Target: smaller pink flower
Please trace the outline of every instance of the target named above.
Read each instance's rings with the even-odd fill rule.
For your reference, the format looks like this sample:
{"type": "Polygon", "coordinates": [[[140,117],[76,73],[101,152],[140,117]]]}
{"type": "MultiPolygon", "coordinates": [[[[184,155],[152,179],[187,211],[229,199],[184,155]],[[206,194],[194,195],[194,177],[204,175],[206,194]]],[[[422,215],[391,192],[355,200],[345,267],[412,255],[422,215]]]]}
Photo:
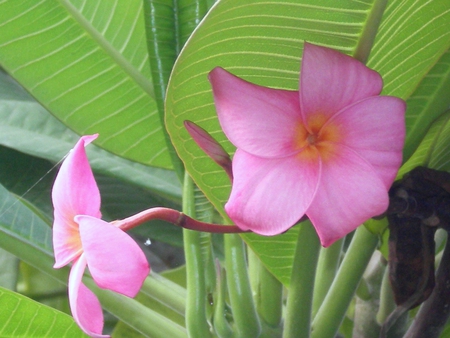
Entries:
{"type": "Polygon", "coordinates": [[[99,135],[82,136],[64,161],[53,185],[52,197],[54,208],[53,239],[55,258],[55,268],[59,268],[73,262],[69,278],[69,300],[72,313],[75,320],[84,332],[92,337],[109,337],[102,334],[103,328],[103,315],[101,306],[96,296],[82,282],[84,271],[87,265],[95,282],[102,288],[109,289],[132,298],[137,294],[150,270],[146,257],[135,241],[121,229],[100,219],[100,194],[86,155],[85,147],[99,135]]]}
{"type": "Polygon", "coordinates": [[[306,214],[313,223],[323,246],[327,246],[352,231],[366,220],[384,212],[388,205],[388,191],[401,164],[405,130],[404,114],[405,102],[398,98],[379,95],[382,89],[382,80],[379,74],[358,61],[334,50],[305,43],[301,68],[299,92],[267,88],[247,82],[220,68],[212,70],[209,77],[211,83],[219,121],[226,136],[237,148],[232,165],[234,179],[230,198],[224,208],[232,220],[243,230],[250,230],[263,235],[275,235],[286,231],[306,214]]]}

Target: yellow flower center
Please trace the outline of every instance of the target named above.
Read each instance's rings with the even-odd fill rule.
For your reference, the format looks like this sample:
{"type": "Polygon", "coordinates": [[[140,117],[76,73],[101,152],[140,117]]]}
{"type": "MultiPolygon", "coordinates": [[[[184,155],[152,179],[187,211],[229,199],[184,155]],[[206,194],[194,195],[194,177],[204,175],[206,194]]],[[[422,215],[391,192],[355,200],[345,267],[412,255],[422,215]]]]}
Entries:
{"type": "Polygon", "coordinates": [[[317,160],[320,155],[322,160],[328,160],[332,155],[336,153],[336,144],[341,138],[341,131],[338,125],[331,123],[326,123],[327,119],[325,115],[317,114],[308,118],[307,127],[301,123],[298,124],[296,128],[296,133],[295,148],[300,151],[299,156],[301,160],[317,160]]]}

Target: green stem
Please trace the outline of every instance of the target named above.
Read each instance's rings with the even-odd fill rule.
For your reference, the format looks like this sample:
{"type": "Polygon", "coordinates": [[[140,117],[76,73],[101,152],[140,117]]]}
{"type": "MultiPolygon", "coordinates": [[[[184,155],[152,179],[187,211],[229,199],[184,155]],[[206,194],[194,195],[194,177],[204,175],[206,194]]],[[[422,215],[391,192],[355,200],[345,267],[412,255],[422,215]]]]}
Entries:
{"type": "Polygon", "coordinates": [[[263,321],[272,328],[280,327],[282,315],[282,300],[283,286],[267,269],[262,263],[258,256],[251,250],[248,251],[249,261],[249,274],[255,301],[257,312],[263,321]]]}
{"type": "Polygon", "coordinates": [[[141,289],[141,292],[146,295],[153,298],[169,308],[182,315],[183,316],[185,315],[186,305],[186,300],[187,294],[186,289],[154,272],[151,272],[150,276],[145,280],[141,289]]]}
{"type": "Polygon", "coordinates": [[[226,274],[225,270],[220,267],[218,262],[217,265],[217,285],[215,302],[214,307],[214,315],[213,319],[215,332],[219,338],[233,338],[233,331],[227,319],[227,313],[226,294],[227,296],[226,274]]]}
{"type": "Polygon", "coordinates": [[[331,286],[337,272],[341,257],[342,247],[345,239],[340,239],[327,248],[321,248],[318,261],[314,289],[312,313],[312,318],[314,318],[318,311],[327,293],[331,286]]]}
{"type": "Polygon", "coordinates": [[[364,226],[360,226],[356,231],[335,279],[329,291],[312,324],[312,338],[331,338],[335,336],[343,319],[366,267],[375,249],[378,242],[378,237],[367,230],[364,226]]]}
{"type": "Polygon", "coordinates": [[[226,275],[230,301],[232,309],[233,318],[238,337],[246,338],[251,337],[258,337],[261,331],[259,319],[257,315],[252,295],[247,269],[244,245],[240,237],[235,234],[228,234],[224,236],[226,275]]]}
{"type": "Polygon", "coordinates": [[[312,301],[318,254],[320,249],[320,243],[314,228],[309,221],[305,221],[300,226],[294,258],[287,302],[285,326],[283,334],[283,338],[296,338],[309,337],[310,333],[312,301]]]}
{"type": "MultiPolygon", "coordinates": [[[[205,269],[201,249],[201,233],[190,230],[183,230],[184,246],[186,265],[187,292],[186,307],[186,327],[190,337],[210,337],[211,335],[206,316],[206,312],[207,296],[205,282],[205,269]]],[[[183,212],[187,215],[195,217],[194,188],[192,180],[187,173],[185,173],[183,195],[183,212]]]]}

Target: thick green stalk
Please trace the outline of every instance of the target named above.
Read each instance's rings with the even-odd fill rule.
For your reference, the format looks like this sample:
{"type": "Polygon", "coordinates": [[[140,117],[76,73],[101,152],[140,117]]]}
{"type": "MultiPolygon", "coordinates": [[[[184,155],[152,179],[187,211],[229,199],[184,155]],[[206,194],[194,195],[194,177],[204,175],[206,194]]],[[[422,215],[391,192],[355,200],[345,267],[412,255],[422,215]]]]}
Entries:
{"type": "Polygon", "coordinates": [[[213,320],[214,324],[214,328],[216,335],[220,338],[233,338],[233,331],[227,319],[227,310],[226,297],[227,295],[226,274],[225,270],[220,267],[218,262],[217,265],[217,283],[215,300],[214,309],[214,315],[213,320]]]}
{"type": "Polygon", "coordinates": [[[176,8],[176,14],[178,33],[178,37],[180,46],[182,47],[203,18],[207,11],[209,6],[207,0],[176,0],[177,5],[176,8]]]}
{"type": "MultiPolygon", "coordinates": [[[[185,258],[186,262],[187,293],[186,306],[186,326],[189,336],[194,338],[199,337],[206,338],[211,336],[206,316],[207,293],[205,283],[205,268],[201,248],[201,233],[190,230],[183,230],[185,258]]],[[[195,217],[194,188],[193,181],[186,172],[185,174],[183,193],[183,212],[189,216],[195,217]]]]}
{"type": "Polygon", "coordinates": [[[187,294],[186,289],[179,285],[171,281],[156,273],[152,272],[149,277],[145,280],[141,290],[142,293],[153,298],[169,308],[180,314],[184,316],[186,308],[186,300],[187,294]],[[168,293],[168,287],[171,290],[168,293]]]}
{"type": "Polygon", "coordinates": [[[248,274],[246,261],[244,244],[239,235],[233,234],[224,235],[225,257],[225,261],[227,281],[230,302],[232,310],[236,333],[236,337],[243,338],[254,337],[258,337],[261,331],[259,319],[257,315],[252,295],[248,274]]]}
{"type": "Polygon", "coordinates": [[[257,312],[264,323],[272,328],[276,328],[280,326],[282,317],[282,301],[283,285],[268,271],[259,258],[253,251],[249,250],[248,252],[249,270],[249,275],[252,287],[257,312]]]}
{"type": "Polygon", "coordinates": [[[314,289],[312,313],[312,318],[314,318],[318,311],[335,277],[340,262],[341,256],[342,247],[345,239],[340,239],[327,248],[321,248],[318,261],[314,289]]]}
{"type": "Polygon", "coordinates": [[[182,47],[192,32],[206,13],[208,8],[206,0],[144,0],[144,10],[147,45],[152,76],[155,100],[157,104],[159,114],[164,131],[166,143],[171,156],[174,169],[182,180],[184,167],[176,152],[164,127],[165,113],[164,104],[166,92],[171,72],[177,57],[182,47]]]}
{"type": "Polygon", "coordinates": [[[305,221],[300,226],[296,250],[295,251],[294,258],[287,302],[285,326],[283,334],[283,338],[301,338],[310,336],[312,301],[317,262],[320,247],[320,243],[314,228],[309,221],[305,221]]]}
{"type": "Polygon", "coordinates": [[[161,123],[163,127],[164,135],[167,147],[170,154],[175,171],[182,181],[183,175],[184,168],[182,163],[177,155],[164,126],[165,111],[164,107],[165,95],[171,71],[179,51],[177,32],[175,25],[175,14],[173,8],[174,0],[144,0],[144,13],[147,44],[148,51],[153,84],[154,96],[156,102],[161,123]]]}
{"type": "Polygon", "coordinates": [[[331,338],[335,336],[344,317],[348,307],[369,261],[375,249],[378,242],[378,237],[367,230],[364,226],[360,226],[356,231],[335,279],[324,301],[312,323],[312,329],[311,338],[331,338]]]}

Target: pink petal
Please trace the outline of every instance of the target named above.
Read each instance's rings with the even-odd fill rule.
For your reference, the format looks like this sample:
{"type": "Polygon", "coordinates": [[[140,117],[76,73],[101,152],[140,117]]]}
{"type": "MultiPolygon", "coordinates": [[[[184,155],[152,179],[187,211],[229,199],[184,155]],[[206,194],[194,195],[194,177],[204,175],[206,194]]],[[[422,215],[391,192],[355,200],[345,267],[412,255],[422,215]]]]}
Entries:
{"type": "Polygon", "coordinates": [[[210,72],[209,79],[212,85],[216,109],[221,126],[228,139],[237,147],[257,156],[264,157],[283,157],[291,154],[295,151],[293,141],[296,135],[298,126],[301,121],[299,101],[297,92],[267,88],[252,84],[237,77],[220,68],[216,68],[210,72]]]}
{"type": "Polygon", "coordinates": [[[230,197],[225,209],[232,220],[243,230],[249,230],[262,235],[274,235],[284,232],[296,223],[304,214],[314,197],[320,174],[320,161],[301,161],[298,155],[281,159],[264,159],[256,157],[238,149],[234,156],[233,163],[234,180],[230,197]]]}
{"type": "Polygon", "coordinates": [[[315,227],[323,246],[327,247],[337,240],[355,229],[370,218],[382,214],[387,208],[389,203],[387,189],[384,183],[371,165],[352,150],[344,146],[339,146],[339,155],[324,161],[319,186],[315,197],[306,213],[315,227]]]}
{"type": "Polygon", "coordinates": [[[65,265],[77,257],[81,252],[81,245],[78,233],[78,226],[74,221],[74,217],[79,214],[91,215],[95,217],[100,217],[100,194],[87,158],[85,150],[85,146],[97,138],[98,135],[82,136],[75,146],[70,152],[64,161],[55,180],[52,192],[52,199],[54,207],[53,242],[56,262],[55,267],[60,267],[65,265]]]}
{"type": "Polygon", "coordinates": [[[382,79],[378,73],[368,68],[358,60],[334,50],[327,48],[305,43],[302,60],[300,78],[300,95],[301,109],[304,116],[304,121],[307,122],[312,115],[319,114],[324,116],[325,120],[346,106],[367,97],[378,95],[382,89],[382,79]]]}
{"type": "Polygon", "coordinates": [[[89,269],[95,281],[100,287],[112,290],[125,295],[129,297],[133,297],[137,294],[149,272],[149,265],[144,254],[135,241],[123,231],[109,223],[93,217],[81,215],[74,218],[79,224],[80,234],[83,247],[89,269]]]}
{"type": "Polygon", "coordinates": [[[103,315],[101,306],[95,294],[86,287],[82,282],[83,274],[87,263],[84,255],[81,256],[74,264],[71,269],[69,277],[69,301],[72,314],[75,320],[82,330],[88,335],[92,337],[110,337],[107,335],[102,335],[103,325],[103,315]]]}
{"type": "Polygon", "coordinates": [[[404,118],[406,106],[403,100],[394,97],[380,96],[365,99],[343,110],[328,121],[328,123],[339,128],[341,134],[345,136],[339,142],[355,150],[359,155],[370,163],[374,167],[376,172],[384,182],[387,189],[390,187],[396,176],[399,168],[402,162],[402,152],[405,136],[405,120],[404,118]]]}

